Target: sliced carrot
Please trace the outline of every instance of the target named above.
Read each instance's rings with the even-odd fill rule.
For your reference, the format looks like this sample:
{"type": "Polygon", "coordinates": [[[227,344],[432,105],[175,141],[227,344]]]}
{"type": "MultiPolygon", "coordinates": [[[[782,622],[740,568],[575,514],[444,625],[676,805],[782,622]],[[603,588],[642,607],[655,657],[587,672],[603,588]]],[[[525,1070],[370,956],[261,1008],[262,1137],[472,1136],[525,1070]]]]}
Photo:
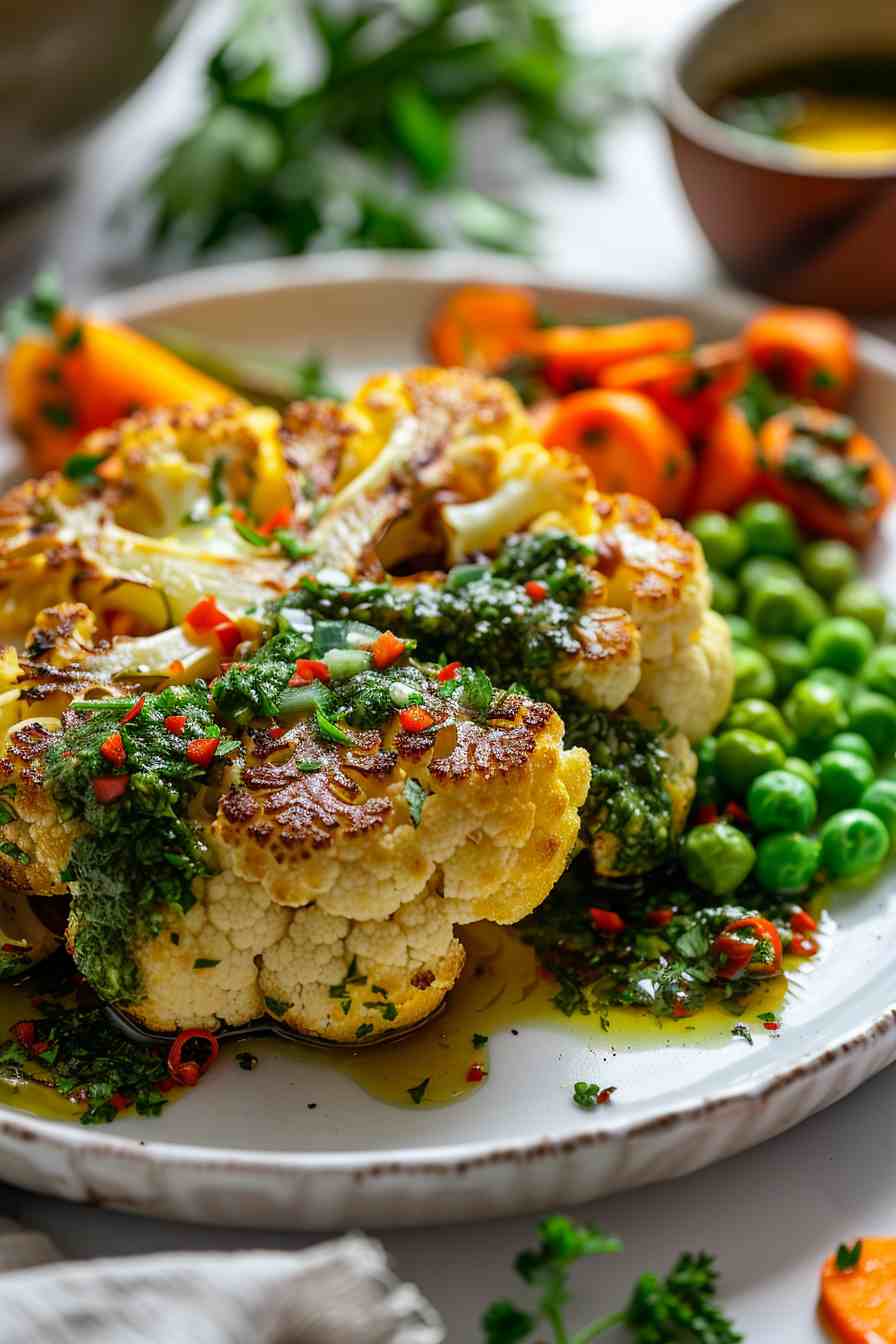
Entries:
{"type": "Polygon", "coordinates": [[[489,371],[495,370],[522,346],[525,336],[536,327],[536,304],[533,295],[527,289],[491,286],[467,286],[455,291],[446,299],[431,322],[429,334],[432,351],[437,362],[445,367],[464,366],[489,371]]]}
{"type": "Polygon", "coordinates": [[[654,400],[660,408],[691,439],[706,432],[722,406],[741,390],[747,375],[746,361],[738,341],[728,341],[697,347],[694,352],[650,355],[612,365],[600,374],[601,386],[638,391],[654,400]]]}
{"type": "Polygon", "coordinates": [[[62,359],[52,340],[40,334],[20,339],[9,353],[5,363],[3,383],[10,426],[25,445],[29,455],[31,469],[40,474],[59,467],[74,450],[81,436],[75,424],[75,413],[63,377],[62,359]]]}
{"type": "Polygon", "coordinates": [[[804,527],[823,536],[838,538],[860,547],[869,542],[883,513],[896,492],[896,479],[893,468],[876,443],[844,417],[820,407],[800,406],[782,412],[768,420],[762,428],[759,441],[759,468],[756,479],[756,490],[788,506],[804,527]],[[847,465],[863,470],[867,502],[849,505],[832,498],[830,490],[805,478],[805,471],[799,471],[799,456],[814,450],[819,454],[840,456],[847,465]]]}
{"type": "Polygon", "coordinates": [[[839,314],[825,309],[780,307],[762,312],[748,324],[743,335],[746,352],[752,364],[768,376],[778,389],[796,398],[810,400],[830,408],[839,408],[844,405],[854,385],[856,373],[855,334],[851,324],[839,314]]]}
{"type": "Polygon", "coordinates": [[[614,364],[648,355],[688,350],[692,346],[694,337],[692,325],[684,318],[669,316],[596,327],[557,327],[534,331],[526,341],[525,351],[542,364],[545,382],[561,395],[597,385],[604,370],[614,364]]]}
{"type": "Polygon", "coordinates": [[[65,310],[56,318],[55,331],[59,347],[67,352],[63,355],[64,377],[75,405],[77,426],[82,434],[108,425],[138,409],[190,403],[195,406],[208,406],[233,401],[235,394],[231,389],[195,369],[166,349],[126,326],[87,319],[65,310]]]}
{"type": "Polygon", "coordinates": [[[823,1319],[842,1344],[892,1344],[896,1339],[896,1237],[863,1238],[857,1263],[853,1267],[837,1268],[837,1253],[829,1257],[822,1268],[820,1308],[823,1319]]]}
{"type": "Polygon", "coordinates": [[[687,502],[688,515],[708,511],[731,512],[747,499],[753,491],[757,473],[757,443],[753,431],[739,406],[729,403],[719,410],[698,447],[696,474],[692,492],[687,502]]]}
{"type": "Polygon", "coordinates": [[[690,490],[694,468],[693,457],[681,432],[658,409],[650,399],[634,392],[599,389],[574,394],[559,402],[544,429],[544,443],[576,452],[589,467],[599,488],[612,493],[632,493],[647,499],[664,513],[674,513],[680,510],[690,490]]]}

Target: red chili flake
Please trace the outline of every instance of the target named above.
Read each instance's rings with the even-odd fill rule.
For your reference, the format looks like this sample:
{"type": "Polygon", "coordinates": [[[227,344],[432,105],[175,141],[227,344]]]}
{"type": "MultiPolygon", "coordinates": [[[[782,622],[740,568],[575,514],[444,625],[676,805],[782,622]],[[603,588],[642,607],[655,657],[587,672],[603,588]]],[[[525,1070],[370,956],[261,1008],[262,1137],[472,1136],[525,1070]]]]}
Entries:
{"type": "Polygon", "coordinates": [[[120,732],[116,731],[103,741],[100,747],[100,753],[105,760],[114,766],[120,767],[126,763],[126,752],[120,732]]]}
{"type": "Polygon", "coordinates": [[[109,1102],[114,1108],[118,1112],[125,1110],[131,1104],[130,1099],[120,1092],[115,1092],[108,1098],[109,1102]]]}
{"type": "Polygon", "coordinates": [[[274,726],[268,729],[268,736],[276,740],[277,740],[283,736],[286,730],[283,726],[274,726]]]}
{"type": "Polygon", "coordinates": [[[713,803],[704,803],[697,808],[695,814],[695,824],[699,825],[712,824],[718,820],[719,814],[717,806],[713,803]]]}
{"type": "Polygon", "coordinates": [[[412,732],[421,732],[431,727],[435,721],[432,715],[418,704],[401,710],[399,716],[400,724],[405,731],[412,732]]]}
{"type": "Polygon", "coordinates": [[[792,955],[806,958],[810,958],[818,954],[819,948],[818,942],[814,937],[797,934],[791,940],[789,950],[792,955]]]}
{"type": "Polygon", "coordinates": [[[450,662],[440,669],[437,675],[438,681],[443,683],[454,680],[462,666],[460,661],[455,660],[450,662]]]}
{"type": "Polygon", "coordinates": [[[751,824],[749,814],[740,804],[735,801],[731,801],[726,804],[724,811],[726,816],[738,827],[747,827],[751,824]]]}
{"type": "Polygon", "coordinates": [[[487,1076],[487,1072],[481,1064],[477,1063],[473,1063],[469,1068],[466,1075],[466,1081],[470,1083],[479,1083],[487,1076]]]}
{"type": "Polygon", "coordinates": [[[172,1089],[175,1085],[174,1079],[170,1077],[163,1078],[155,1084],[158,1091],[162,1093],[166,1093],[172,1089]]]}
{"type": "Polygon", "coordinates": [[[202,597],[184,617],[184,621],[195,629],[202,631],[209,631],[226,619],[226,614],[218,608],[214,595],[207,595],[202,597]]]}
{"type": "Polygon", "coordinates": [[[596,1098],[596,1104],[600,1105],[607,1104],[611,1099],[616,1090],[616,1087],[611,1087],[600,1090],[596,1098]]]}
{"type": "Polygon", "coordinates": [[[167,1065],[170,1076],[176,1083],[185,1086],[194,1086],[202,1075],[217,1059],[219,1052],[219,1043],[214,1033],[201,1029],[186,1029],[177,1035],[170,1048],[167,1059],[167,1065]],[[204,1042],[208,1047],[208,1055],[202,1064],[194,1060],[183,1060],[183,1051],[194,1041],[204,1042]]]}
{"type": "Polygon", "coordinates": [[[231,508],[231,517],[235,520],[243,524],[248,523],[248,516],[246,510],[239,506],[231,508]]]}
{"type": "Polygon", "coordinates": [[[537,580],[529,580],[524,586],[525,591],[533,603],[539,603],[545,600],[549,594],[549,587],[544,583],[537,580]]]}
{"type": "Polygon", "coordinates": [[[681,1019],[689,1016],[690,1012],[686,1003],[681,1001],[677,1001],[672,1005],[671,1012],[672,1018],[681,1019]]]}
{"type": "Polygon", "coordinates": [[[623,931],[625,927],[624,921],[616,912],[598,907],[590,908],[588,913],[593,927],[596,931],[613,934],[623,931]]]}
{"type": "Polygon", "coordinates": [[[292,522],[292,510],[287,506],[283,506],[277,510],[264,522],[257,529],[261,535],[269,536],[276,530],[288,528],[292,522]]]}
{"type": "Polygon", "coordinates": [[[41,1040],[39,1041],[35,1041],[31,1047],[32,1053],[38,1055],[42,1054],[50,1048],[49,1042],[41,1040]]]}
{"type": "Polygon", "coordinates": [[[17,953],[26,950],[21,947],[10,943],[4,943],[0,949],[1,950],[6,953],[17,953]]]}
{"type": "Polygon", "coordinates": [[[220,741],[220,737],[196,739],[187,744],[185,755],[190,762],[203,768],[207,768],[211,763],[220,741]]]}
{"type": "Polygon", "coordinates": [[[372,660],[374,667],[380,670],[389,666],[398,660],[404,653],[407,647],[405,642],[399,639],[389,630],[380,634],[372,646],[371,651],[372,660]]]}
{"type": "Polygon", "coordinates": [[[763,1021],[762,1024],[765,1030],[772,1032],[778,1031],[780,1028],[780,1023],[775,1020],[773,1021],[763,1021]]]}
{"type": "Polygon", "coordinates": [[[803,909],[800,909],[792,914],[790,921],[791,929],[796,933],[811,933],[816,931],[817,927],[817,922],[809,912],[803,909]]]}
{"type": "Polygon", "coordinates": [[[331,679],[331,673],[325,662],[318,660],[298,658],[296,662],[294,673],[288,684],[292,686],[310,685],[316,680],[328,683],[331,679]]]}
{"type": "Polygon", "coordinates": [[[121,721],[122,724],[127,724],[133,721],[141,712],[145,704],[145,695],[141,695],[130,709],[126,712],[121,721]]]}
{"type": "Polygon", "coordinates": [[[98,802],[105,804],[116,800],[124,794],[128,786],[128,775],[112,777],[98,777],[93,780],[92,785],[95,796],[98,802]]]}
{"type": "Polygon", "coordinates": [[[170,677],[175,678],[182,676],[185,670],[184,665],[181,660],[175,659],[170,662],[168,668],[168,673],[170,677]]]}
{"type": "Polygon", "coordinates": [[[36,1034],[34,1022],[26,1020],[16,1023],[12,1028],[12,1034],[19,1044],[24,1048],[30,1048],[33,1044],[36,1034]]]}
{"type": "Polygon", "coordinates": [[[675,911],[671,908],[663,908],[652,911],[647,914],[647,923],[653,927],[664,927],[670,923],[674,917],[675,911]]]}
{"type": "Polygon", "coordinates": [[[223,652],[227,655],[232,654],[242,640],[242,633],[238,625],[228,618],[213,627],[213,632],[223,652]]]}
{"type": "Polygon", "coordinates": [[[164,724],[165,728],[171,733],[179,736],[183,735],[186,724],[186,716],[173,714],[165,717],[164,724]]]}

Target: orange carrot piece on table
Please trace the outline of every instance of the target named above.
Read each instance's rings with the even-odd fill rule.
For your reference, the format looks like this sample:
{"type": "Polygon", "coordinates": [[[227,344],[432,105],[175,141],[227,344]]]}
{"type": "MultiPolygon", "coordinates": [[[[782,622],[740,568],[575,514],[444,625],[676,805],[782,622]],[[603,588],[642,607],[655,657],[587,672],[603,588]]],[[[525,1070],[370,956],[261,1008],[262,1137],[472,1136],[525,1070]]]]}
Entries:
{"type": "Polygon", "coordinates": [[[693,457],[681,432],[658,409],[650,399],[634,392],[598,389],[574,394],[558,402],[544,429],[544,442],[549,446],[561,447],[578,454],[591,470],[598,488],[613,493],[631,493],[644,497],[665,513],[677,513],[690,492],[694,468],[693,457]]]}
{"type": "Polygon", "coordinates": [[[842,1247],[825,1262],[821,1276],[820,1314],[824,1322],[842,1344],[896,1344],[896,1237],[864,1239],[851,1248],[842,1247]]]}

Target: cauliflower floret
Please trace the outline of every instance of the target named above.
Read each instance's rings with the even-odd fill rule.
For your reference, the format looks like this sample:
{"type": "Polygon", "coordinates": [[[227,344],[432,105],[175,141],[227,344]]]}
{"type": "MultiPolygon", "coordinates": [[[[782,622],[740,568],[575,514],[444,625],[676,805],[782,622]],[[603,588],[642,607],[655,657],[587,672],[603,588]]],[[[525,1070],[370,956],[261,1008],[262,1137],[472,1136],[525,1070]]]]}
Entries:
{"type": "Polygon", "coordinates": [[[461,903],[473,919],[487,917],[506,924],[520,920],[543,899],[564,868],[577,832],[577,813],[588,787],[589,770],[585,752],[563,752],[563,724],[551,708],[509,696],[485,723],[454,713],[435,697],[428,708],[435,722],[426,732],[406,732],[394,720],[384,729],[357,734],[350,750],[321,742],[304,720],[274,741],[265,733],[255,735],[243,766],[236,767],[212,828],[221,861],[245,880],[263,882],[273,902],[297,908],[315,902],[325,914],[383,921],[423,893],[441,869],[444,899],[461,903]],[[411,814],[412,780],[423,793],[417,825],[411,814]],[[356,873],[361,869],[376,876],[359,891],[356,873]]]}
{"type": "Polygon", "coordinates": [[[59,719],[30,718],[18,723],[8,732],[0,765],[0,814],[4,819],[0,827],[0,881],[39,895],[62,895],[68,890],[60,876],[67,865],[73,843],[82,828],[77,822],[60,818],[45,788],[43,778],[43,759],[51,744],[59,738],[59,719]]]}
{"type": "Polygon", "coordinates": [[[675,725],[694,743],[709,734],[724,717],[729,707],[734,683],[734,664],[729,626],[724,618],[709,610],[687,644],[669,659],[642,663],[641,679],[634,697],[634,704],[640,707],[640,718],[652,710],[654,719],[664,720],[675,725]]]}
{"type": "Polygon", "coordinates": [[[0,890],[0,982],[18,975],[49,956],[60,946],[59,936],[47,927],[34,910],[26,893],[10,888],[0,890]]]}

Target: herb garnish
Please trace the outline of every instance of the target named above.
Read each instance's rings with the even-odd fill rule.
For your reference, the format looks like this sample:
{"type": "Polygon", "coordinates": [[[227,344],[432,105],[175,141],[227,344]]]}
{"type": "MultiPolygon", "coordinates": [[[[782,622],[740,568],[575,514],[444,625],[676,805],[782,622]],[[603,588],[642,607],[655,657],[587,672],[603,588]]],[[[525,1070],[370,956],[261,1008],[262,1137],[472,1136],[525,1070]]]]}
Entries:
{"type": "Polygon", "coordinates": [[[482,1317],[485,1344],[521,1344],[543,1329],[549,1329],[555,1344],[585,1344],[617,1326],[626,1326],[635,1344],[738,1344],[742,1337],[716,1305],[717,1277],[712,1256],[682,1254],[665,1280],[648,1273],[638,1277],[626,1306],[575,1331],[566,1320],[570,1296],[569,1273],[574,1264],[588,1257],[622,1252],[622,1243],[591,1225],[577,1223],[555,1214],[539,1223],[539,1246],[522,1252],[515,1261],[516,1273],[540,1295],[533,1309],[525,1310],[505,1299],[493,1303],[482,1317]]]}
{"type": "Polygon", "coordinates": [[[858,1239],[851,1247],[842,1243],[837,1248],[835,1261],[836,1269],[841,1272],[846,1272],[857,1267],[861,1258],[862,1248],[862,1240],[858,1239]]]}
{"type": "Polygon", "coordinates": [[[422,785],[415,779],[408,777],[405,781],[403,788],[403,794],[407,804],[412,824],[416,829],[420,824],[424,804],[428,795],[422,785]]]}
{"type": "Polygon", "coordinates": [[[428,1075],[419,1083],[407,1090],[408,1094],[416,1106],[422,1103],[431,1080],[428,1075]]]}
{"type": "Polygon", "coordinates": [[[574,1083],[573,1098],[574,1103],[583,1109],[592,1109],[609,1101],[616,1089],[613,1087],[605,1088],[598,1084],[582,1081],[574,1083]]]}

